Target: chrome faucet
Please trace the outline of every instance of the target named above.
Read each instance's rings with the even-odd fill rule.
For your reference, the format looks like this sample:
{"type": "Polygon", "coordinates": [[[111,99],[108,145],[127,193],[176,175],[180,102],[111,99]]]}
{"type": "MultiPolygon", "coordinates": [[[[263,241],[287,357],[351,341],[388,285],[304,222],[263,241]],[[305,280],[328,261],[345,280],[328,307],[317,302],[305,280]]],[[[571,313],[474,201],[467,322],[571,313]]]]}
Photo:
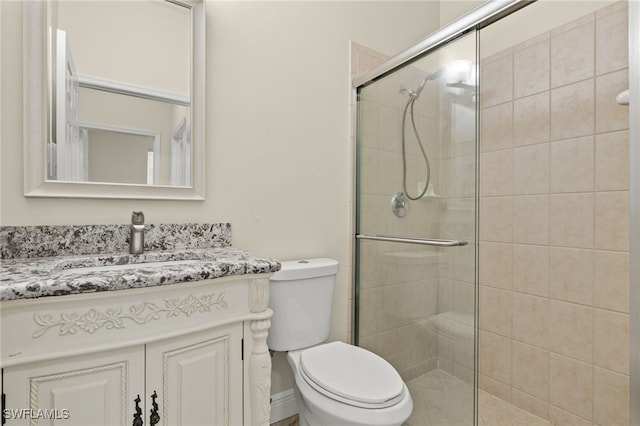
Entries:
{"type": "Polygon", "coordinates": [[[144,251],[144,216],[143,212],[136,212],[132,212],[132,213],[129,242],[129,252],[132,254],[142,254],[144,251]]]}

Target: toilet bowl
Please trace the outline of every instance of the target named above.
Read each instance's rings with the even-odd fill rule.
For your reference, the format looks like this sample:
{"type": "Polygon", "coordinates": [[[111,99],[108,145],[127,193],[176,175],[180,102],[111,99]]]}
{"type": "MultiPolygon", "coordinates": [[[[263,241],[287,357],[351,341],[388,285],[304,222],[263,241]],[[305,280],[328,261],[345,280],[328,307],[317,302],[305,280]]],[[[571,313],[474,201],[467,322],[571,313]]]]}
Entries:
{"type": "Polygon", "coordinates": [[[329,335],[335,276],[338,270],[338,262],[332,259],[310,259],[299,261],[282,262],[282,269],[272,276],[270,284],[270,306],[274,313],[267,343],[271,350],[288,352],[287,358],[295,377],[294,392],[301,425],[318,426],[399,426],[410,416],[413,406],[410,393],[396,370],[385,360],[377,355],[362,348],[341,342],[323,343],[329,335]]]}
{"type": "Polygon", "coordinates": [[[412,410],[412,401],[409,391],[394,368],[384,360],[376,355],[361,348],[340,342],[332,342],[297,351],[290,351],[287,357],[294,373],[296,398],[300,398],[298,405],[301,425],[389,426],[394,425],[400,426],[409,416],[412,410]]]}

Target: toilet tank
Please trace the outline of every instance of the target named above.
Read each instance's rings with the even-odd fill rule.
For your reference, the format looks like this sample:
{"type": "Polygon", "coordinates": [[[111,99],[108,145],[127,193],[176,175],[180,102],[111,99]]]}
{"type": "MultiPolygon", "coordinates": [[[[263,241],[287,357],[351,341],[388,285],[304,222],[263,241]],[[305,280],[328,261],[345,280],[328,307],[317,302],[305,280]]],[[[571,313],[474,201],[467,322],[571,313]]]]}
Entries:
{"type": "Polygon", "coordinates": [[[329,337],[335,280],[339,267],[338,261],[327,258],[316,258],[318,259],[295,260],[282,262],[281,270],[273,274],[270,280],[269,295],[269,306],[274,312],[271,322],[267,342],[270,349],[276,351],[286,351],[300,349],[321,343],[329,337]]]}

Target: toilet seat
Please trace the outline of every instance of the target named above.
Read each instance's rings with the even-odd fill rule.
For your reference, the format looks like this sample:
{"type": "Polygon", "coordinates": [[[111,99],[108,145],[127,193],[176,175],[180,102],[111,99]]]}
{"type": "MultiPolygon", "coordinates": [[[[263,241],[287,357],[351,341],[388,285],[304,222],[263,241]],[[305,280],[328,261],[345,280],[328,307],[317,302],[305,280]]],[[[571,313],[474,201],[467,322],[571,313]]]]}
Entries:
{"type": "Polygon", "coordinates": [[[404,396],[405,386],[399,374],[387,361],[375,354],[359,347],[339,342],[334,342],[302,350],[300,354],[300,373],[305,382],[322,394],[334,400],[357,407],[366,408],[383,408],[390,407],[398,403],[404,396]]]}

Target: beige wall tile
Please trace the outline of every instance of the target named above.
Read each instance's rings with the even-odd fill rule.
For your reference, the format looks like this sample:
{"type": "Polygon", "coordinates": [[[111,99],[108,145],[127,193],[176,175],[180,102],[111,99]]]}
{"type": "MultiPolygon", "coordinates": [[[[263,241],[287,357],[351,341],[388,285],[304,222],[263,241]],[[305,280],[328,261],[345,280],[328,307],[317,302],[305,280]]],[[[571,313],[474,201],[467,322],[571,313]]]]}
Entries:
{"type": "Polygon", "coordinates": [[[549,191],[549,143],[532,145],[514,148],[513,153],[513,194],[547,194],[549,191]]]}
{"type": "Polygon", "coordinates": [[[551,91],[551,140],[565,139],[588,135],[592,134],[594,130],[594,114],[595,110],[594,89],[594,81],[591,79],[556,88],[551,91]]]}
{"type": "Polygon", "coordinates": [[[513,290],[520,292],[540,296],[549,296],[549,248],[544,246],[513,244],[513,290]]]}
{"type": "Polygon", "coordinates": [[[629,109],[628,105],[621,105],[616,102],[616,96],[621,92],[629,88],[628,75],[628,69],[622,70],[600,76],[596,78],[596,99],[595,103],[596,123],[595,129],[597,133],[626,129],[629,127],[629,109]]]}
{"type": "Polygon", "coordinates": [[[376,194],[378,189],[378,177],[379,173],[378,162],[378,150],[364,147],[360,149],[361,157],[360,178],[360,188],[361,194],[376,194]]]}
{"type": "Polygon", "coordinates": [[[553,35],[551,39],[551,87],[556,87],[572,83],[592,77],[594,74],[594,61],[595,29],[594,22],[592,21],[578,27],[558,35],[553,35]]]}
{"type": "Polygon", "coordinates": [[[457,281],[454,281],[454,287],[453,310],[459,313],[466,314],[470,317],[475,313],[475,287],[473,283],[457,281]]]}
{"type": "Polygon", "coordinates": [[[362,100],[360,111],[362,123],[360,127],[359,140],[360,145],[365,147],[378,149],[379,134],[380,106],[373,102],[366,100],[362,100]]]}
{"type": "Polygon", "coordinates": [[[549,402],[560,408],[591,421],[593,404],[592,398],[593,388],[593,368],[591,364],[585,363],[552,353],[550,355],[550,365],[549,402]]]}
{"type": "Polygon", "coordinates": [[[586,24],[593,22],[595,19],[595,13],[590,13],[588,14],[573,20],[569,22],[559,26],[551,30],[551,36],[554,37],[558,36],[562,34],[580,27],[586,24]]]}
{"type": "Polygon", "coordinates": [[[549,419],[553,425],[564,426],[593,426],[593,423],[590,421],[570,413],[569,412],[554,406],[550,405],[549,410],[549,419]]]}
{"type": "Polygon", "coordinates": [[[593,136],[589,136],[580,138],[558,141],[551,143],[551,157],[550,164],[551,175],[550,179],[551,183],[550,187],[552,193],[576,192],[582,192],[593,191],[594,185],[594,140],[593,136]]]}
{"type": "Polygon", "coordinates": [[[481,122],[480,152],[485,152],[513,147],[514,130],[513,132],[513,102],[509,102],[480,110],[481,122]]]}
{"type": "Polygon", "coordinates": [[[381,295],[382,299],[381,309],[378,315],[378,325],[377,327],[379,331],[395,329],[400,326],[398,295],[398,285],[393,285],[389,286],[381,287],[382,293],[381,295]]]}
{"type": "Polygon", "coordinates": [[[525,392],[522,392],[516,389],[512,389],[512,403],[517,407],[521,408],[526,411],[535,415],[542,419],[547,419],[549,415],[549,406],[548,402],[539,399],[532,396],[525,392]]]}
{"type": "Polygon", "coordinates": [[[629,425],[629,376],[618,374],[595,366],[594,371],[594,422],[600,425],[629,425]]]}
{"type": "Polygon", "coordinates": [[[373,289],[364,289],[360,291],[359,329],[360,335],[364,337],[374,334],[380,331],[378,328],[378,316],[382,308],[382,292],[378,287],[373,289]]]}
{"type": "Polygon", "coordinates": [[[485,241],[508,242],[512,242],[512,197],[482,197],[480,203],[481,215],[483,219],[480,223],[481,231],[481,240],[485,241]]]}
{"type": "Polygon", "coordinates": [[[385,58],[382,58],[379,53],[375,52],[374,51],[363,46],[358,46],[355,55],[357,64],[355,69],[355,73],[358,74],[363,73],[378,65],[383,62],[385,58]]]}
{"type": "Polygon", "coordinates": [[[514,97],[518,98],[541,92],[549,89],[550,81],[550,53],[549,40],[545,40],[538,43],[515,52],[514,57],[513,69],[514,73],[514,97]]]}
{"type": "Polygon", "coordinates": [[[479,346],[479,355],[480,373],[506,384],[511,384],[511,339],[484,331],[480,331],[479,346]]]}
{"type": "Polygon", "coordinates": [[[427,313],[426,311],[430,301],[437,298],[437,294],[430,298],[429,291],[430,287],[426,281],[417,281],[413,282],[403,283],[398,286],[398,304],[399,308],[398,313],[400,324],[408,324],[423,319],[427,313]]]}
{"type": "Polygon", "coordinates": [[[625,313],[629,313],[629,253],[625,252],[601,251],[595,250],[594,275],[594,305],[600,308],[613,310],[625,313]]]}
{"type": "Polygon", "coordinates": [[[565,301],[587,305],[593,304],[594,272],[594,258],[592,250],[567,248],[550,247],[550,254],[549,295],[553,298],[565,301]]]}
{"type": "Polygon", "coordinates": [[[513,46],[513,52],[517,52],[538,44],[544,41],[548,41],[551,36],[550,32],[544,32],[525,41],[517,44],[513,46]]]}
{"type": "Polygon", "coordinates": [[[378,181],[379,185],[377,193],[380,194],[393,194],[402,188],[402,156],[400,153],[387,151],[378,151],[378,168],[379,172],[378,181]]]}
{"type": "Polygon", "coordinates": [[[549,227],[550,237],[550,244],[557,246],[584,248],[593,248],[593,243],[594,209],[593,211],[594,196],[590,193],[584,194],[571,194],[551,195],[549,203],[550,207],[550,223],[549,227]]]}
{"type": "Polygon", "coordinates": [[[513,295],[513,312],[518,312],[513,317],[512,337],[517,340],[545,349],[548,347],[549,300],[545,298],[515,293],[513,295]]]}
{"type": "Polygon", "coordinates": [[[533,244],[547,244],[549,240],[549,200],[548,195],[528,195],[524,196],[513,196],[513,241],[518,243],[533,244]]]}
{"type": "Polygon", "coordinates": [[[624,11],[628,10],[628,5],[626,0],[617,0],[612,3],[600,9],[595,12],[596,18],[601,18],[620,11],[624,11]]]}
{"type": "Polygon", "coordinates": [[[485,108],[513,100],[513,54],[509,54],[490,62],[485,63],[481,67],[481,86],[482,88],[481,107],[485,108]]]}
{"type": "Polygon", "coordinates": [[[596,135],[595,144],[595,171],[596,175],[595,180],[595,189],[598,191],[621,190],[625,190],[629,189],[629,132],[625,130],[623,131],[613,132],[596,135]]]}
{"type": "MultiPolygon", "coordinates": [[[[456,280],[472,284],[475,282],[476,266],[475,256],[476,250],[472,240],[471,243],[461,247],[456,247],[454,254],[455,267],[454,276],[456,280]]],[[[473,299],[472,295],[471,299],[473,299]]]]}
{"type": "Polygon", "coordinates": [[[550,99],[549,92],[546,91],[541,93],[515,100],[513,106],[513,134],[514,144],[518,146],[538,143],[548,141],[550,136],[550,99]]]}
{"type": "Polygon", "coordinates": [[[513,387],[544,401],[548,401],[549,385],[549,352],[530,345],[514,341],[512,348],[512,366],[513,370],[512,377],[512,383],[513,387]]]}
{"type": "Polygon", "coordinates": [[[379,133],[378,148],[382,150],[393,152],[400,153],[401,148],[402,110],[400,109],[384,105],[380,105],[379,120],[379,133]]]}
{"type": "Polygon", "coordinates": [[[480,172],[481,176],[480,181],[481,187],[480,196],[490,196],[511,195],[513,192],[513,149],[506,149],[504,150],[494,151],[482,153],[480,157],[480,172]]]}
{"type": "Polygon", "coordinates": [[[482,66],[493,62],[497,60],[511,55],[512,56],[514,49],[513,47],[509,47],[497,52],[492,54],[483,58],[482,58],[480,62],[482,66]]]}
{"type": "Polygon", "coordinates": [[[625,375],[629,375],[629,315],[595,308],[594,323],[594,364],[598,366],[606,368],[625,375]]]}
{"type": "Polygon", "coordinates": [[[482,156],[481,184],[480,315],[480,387],[563,426],[627,424],[619,418],[619,402],[626,400],[621,379],[628,366],[628,304],[628,187],[629,183],[628,148],[628,108],[615,105],[615,96],[628,86],[626,48],[627,1],[619,2],[498,54],[483,62],[482,77],[491,93],[483,97],[481,152],[505,151],[482,156]],[[545,359],[546,367],[536,365],[545,359]]]}
{"type": "Polygon", "coordinates": [[[505,401],[510,402],[511,398],[512,388],[510,386],[483,374],[479,374],[479,388],[505,401]]]}
{"type": "Polygon", "coordinates": [[[498,289],[486,286],[480,286],[479,295],[479,304],[484,308],[479,311],[479,323],[480,329],[504,336],[511,337],[512,319],[512,291],[498,289]]]}
{"type": "Polygon", "coordinates": [[[551,300],[549,303],[549,322],[554,325],[549,328],[549,349],[554,352],[568,356],[586,362],[591,363],[593,358],[593,308],[559,301],[551,300]]]}
{"type": "Polygon", "coordinates": [[[481,284],[507,289],[511,289],[513,280],[512,267],[513,262],[512,257],[512,248],[511,244],[484,242],[480,242],[479,280],[481,284]]]}
{"type": "Polygon", "coordinates": [[[596,193],[595,202],[595,247],[599,249],[616,250],[629,251],[629,195],[628,191],[621,191],[619,192],[604,192],[596,193]]]}
{"type": "Polygon", "coordinates": [[[596,21],[596,71],[597,75],[619,70],[628,67],[628,12],[626,8],[622,10],[606,16],[598,17],[596,21]]]}
{"type": "Polygon", "coordinates": [[[400,345],[398,329],[394,328],[377,334],[378,340],[377,346],[379,351],[379,355],[387,360],[391,364],[393,365],[396,370],[401,370],[405,367],[401,363],[402,352],[397,349],[401,346],[400,345]]]}

